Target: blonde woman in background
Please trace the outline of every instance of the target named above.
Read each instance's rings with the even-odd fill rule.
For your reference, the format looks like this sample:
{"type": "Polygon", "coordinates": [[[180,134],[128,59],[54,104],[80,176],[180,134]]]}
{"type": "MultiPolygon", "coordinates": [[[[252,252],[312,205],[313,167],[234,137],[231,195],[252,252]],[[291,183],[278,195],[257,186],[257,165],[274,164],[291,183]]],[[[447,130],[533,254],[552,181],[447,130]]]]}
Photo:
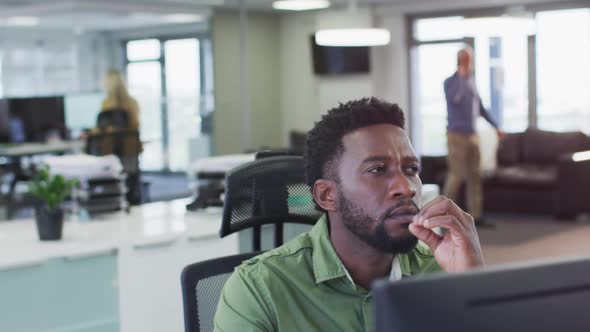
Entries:
{"type": "Polygon", "coordinates": [[[130,96],[121,73],[117,70],[112,69],[107,72],[104,82],[106,93],[106,97],[102,104],[101,112],[107,112],[113,110],[123,110],[128,112],[129,125],[129,129],[139,130],[139,107],[137,102],[134,98],[130,96]]]}

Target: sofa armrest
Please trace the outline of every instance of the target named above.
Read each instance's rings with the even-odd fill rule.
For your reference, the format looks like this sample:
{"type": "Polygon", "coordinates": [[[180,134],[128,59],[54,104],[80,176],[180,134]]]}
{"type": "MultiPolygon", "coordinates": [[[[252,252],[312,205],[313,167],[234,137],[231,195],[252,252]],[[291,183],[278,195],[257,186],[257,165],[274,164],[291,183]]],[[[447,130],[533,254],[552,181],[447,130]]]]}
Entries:
{"type": "Polygon", "coordinates": [[[560,218],[565,218],[570,219],[583,212],[590,212],[590,151],[584,151],[582,152],[570,153],[561,155],[558,162],[558,173],[556,187],[556,216],[560,218]]]}

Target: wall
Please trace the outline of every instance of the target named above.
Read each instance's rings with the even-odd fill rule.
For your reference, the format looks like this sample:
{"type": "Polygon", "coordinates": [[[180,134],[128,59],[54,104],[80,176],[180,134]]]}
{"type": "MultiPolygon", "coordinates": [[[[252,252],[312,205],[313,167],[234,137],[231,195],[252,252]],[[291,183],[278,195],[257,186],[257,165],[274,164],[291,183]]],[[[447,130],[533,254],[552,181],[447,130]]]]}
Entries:
{"type": "MultiPolygon", "coordinates": [[[[279,65],[279,18],[273,14],[248,14],[247,49],[247,59],[250,123],[250,142],[244,142],[248,149],[256,149],[263,146],[279,147],[282,118],[280,107],[281,93],[281,73],[279,65]]],[[[239,16],[237,12],[221,11],[214,14],[212,21],[212,33],[215,94],[214,145],[215,154],[242,153],[242,109],[240,75],[240,33],[239,16]]]]}
{"type": "Polygon", "coordinates": [[[410,1],[382,5],[374,9],[373,14],[364,8],[359,9],[353,16],[346,10],[336,10],[332,9],[306,13],[289,13],[281,15],[281,65],[283,98],[281,102],[283,114],[282,140],[286,144],[289,130],[308,130],[321,115],[340,101],[344,101],[364,96],[376,96],[399,104],[406,113],[407,122],[406,128],[410,133],[412,118],[408,81],[409,74],[406,35],[405,15],[409,13],[434,12],[519,4],[538,4],[552,2],[556,0],[483,0],[479,1],[467,0],[451,0],[446,2],[434,1],[410,1]],[[372,73],[368,75],[343,76],[330,78],[315,76],[312,71],[311,62],[311,53],[308,37],[320,28],[331,27],[351,27],[353,24],[360,27],[372,25],[388,29],[391,34],[391,43],[386,46],[372,48],[372,73]]]}
{"type": "Polygon", "coordinates": [[[283,144],[287,144],[288,133],[292,130],[305,131],[310,129],[323,113],[342,102],[368,96],[376,96],[400,104],[404,109],[407,105],[405,83],[407,73],[405,69],[404,20],[401,15],[392,15],[383,20],[373,22],[369,10],[359,9],[355,14],[347,10],[332,10],[313,13],[282,14],[280,25],[281,47],[281,71],[283,75],[281,79],[282,96],[281,107],[283,114],[282,133],[283,144]],[[313,73],[311,51],[309,37],[318,30],[324,28],[369,27],[373,25],[386,27],[392,32],[390,45],[371,48],[371,62],[372,70],[371,74],[332,76],[318,76],[313,73]]]}

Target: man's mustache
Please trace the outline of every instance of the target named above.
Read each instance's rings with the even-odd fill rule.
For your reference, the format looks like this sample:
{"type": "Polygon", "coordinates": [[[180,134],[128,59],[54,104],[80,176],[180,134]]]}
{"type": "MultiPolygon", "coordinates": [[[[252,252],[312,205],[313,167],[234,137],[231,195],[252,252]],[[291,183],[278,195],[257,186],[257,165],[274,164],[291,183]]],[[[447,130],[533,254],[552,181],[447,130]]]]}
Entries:
{"type": "Polygon", "coordinates": [[[420,209],[416,203],[412,199],[408,199],[399,202],[387,209],[380,219],[382,221],[388,218],[404,215],[414,215],[418,213],[420,209]]]}

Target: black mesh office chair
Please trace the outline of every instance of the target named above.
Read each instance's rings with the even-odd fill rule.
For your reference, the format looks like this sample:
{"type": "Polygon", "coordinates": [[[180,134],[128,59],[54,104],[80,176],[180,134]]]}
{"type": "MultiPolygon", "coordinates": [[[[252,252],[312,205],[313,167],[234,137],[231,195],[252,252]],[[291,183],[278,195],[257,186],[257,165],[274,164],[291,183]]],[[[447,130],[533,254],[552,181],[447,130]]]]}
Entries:
{"type": "Polygon", "coordinates": [[[129,113],[123,109],[114,108],[116,109],[111,109],[102,111],[98,114],[96,123],[98,128],[105,129],[109,127],[117,129],[129,129],[129,113]]]}
{"type": "Polygon", "coordinates": [[[275,228],[275,248],[283,244],[283,223],[297,223],[313,225],[323,213],[315,209],[309,187],[305,182],[303,158],[299,156],[274,156],[256,160],[233,169],[227,175],[225,196],[222,223],[220,234],[223,237],[247,228],[253,228],[253,251],[261,251],[261,225],[274,224],[275,228]]]}
{"type": "Polygon", "coordinates": [[[213,331],[213,320],[222,289],[226,281],[237,266],[246,260],[259,254],[259,251],[214,259],[189,265],[183,269],[181,276],[181,282],[183,298],[185,332],[208,332],[213,331]]]}
{"type": "Polygon", "coordinates": [[[315,209],[309,187],[305,182],[303,159],[299,156],[278,156],[274,153],[264,153],[258,155],[256,160],[233,169],[226,175],[226,186],[222,224],[220,233],[221,237],[249,228],[253,228],[253,246],[255,252],[219,258],[190,265],[183,270],[181,278],[184,303],[185,332],[213,331],[213,319],[223,286],[235,268],[243,261],[260,254],[260,226],[267,224],[275,224],[275,246],[280,246],[283,241],[283,223],[288,222],[314,225],[322,213],[315,209]]]}

